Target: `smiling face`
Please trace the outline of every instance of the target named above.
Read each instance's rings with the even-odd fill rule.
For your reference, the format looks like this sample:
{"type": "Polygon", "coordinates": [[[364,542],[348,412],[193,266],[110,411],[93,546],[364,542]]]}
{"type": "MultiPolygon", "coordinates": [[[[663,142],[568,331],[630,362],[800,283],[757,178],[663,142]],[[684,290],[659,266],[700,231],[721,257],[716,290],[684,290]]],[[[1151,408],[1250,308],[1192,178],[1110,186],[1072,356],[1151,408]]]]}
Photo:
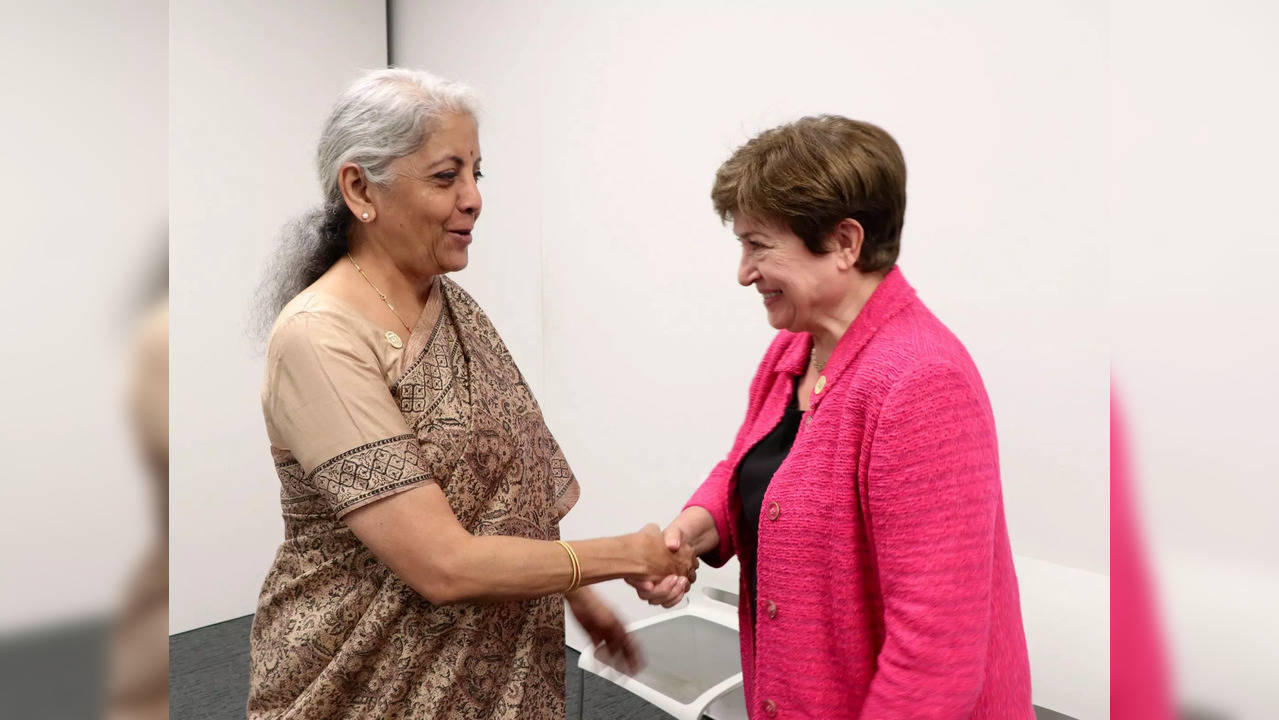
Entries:
{"type": "Polygon", "coordinates": [[[371,188],[370,193],[377,209],[376,230],[382,245],[395,259],[397,265],[423,277],[466,268],[473,229],[480,214],[482,202],[477,183],[480,177],[480,153],[476,121],[469,114],[456,114],[443,117],[423,145],[415,152],[392,162],[393,179],[387,188],[371,188]]]}
{"type": "Polygon", "coordinates": [[[842,277],[839,252],[816,255],[809,251],[801,239],[785,227],[746,216],[733,217],[733,229],[741,244],[741,258],[738,270],[738,282],[745,287],[753,286],[762,296],[769,323],[773,328],[799,332],[813,332],[822,320],[844,301],[848,283],[842,277]]]}

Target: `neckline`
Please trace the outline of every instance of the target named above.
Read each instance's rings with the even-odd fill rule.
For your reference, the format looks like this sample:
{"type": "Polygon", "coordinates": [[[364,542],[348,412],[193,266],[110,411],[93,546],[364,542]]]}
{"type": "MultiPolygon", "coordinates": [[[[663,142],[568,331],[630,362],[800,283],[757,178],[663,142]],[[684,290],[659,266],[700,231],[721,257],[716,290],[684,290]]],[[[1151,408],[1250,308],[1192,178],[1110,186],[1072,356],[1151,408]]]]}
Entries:
{"type": "MultiPolygon", "coordinates": [[[[427,302],[407,336],[402,338],[403,344],[401,349],[406,356],[411,356],[407,351],[413,346],[414,342],[424,331],[429,332],[441,308],[441,288],[440,275],[433,279],[427,302]]],[[[386,327],[370,318],[350,302],[327,290],[309,288],[303,293],[321,298],[339,307],[348,314],[360,320],[361,323],[374,331],[380,336],[384,336],[388,331],[400,336],[401,330],[386,327]]]]}
{"type": "MultiPolygon", "coordinates": [[[[845,368],[849,366],[872,337],[892,318],[916,299],[915,291],[903,276],[899,267],[894,266],[879,283],[852,323],[838,341],[819,376],[825,376],[827,388],[836,383],[845,368]]],[[[792,333],[782,330],[793,338],[775,366],[776,371],[800,378],[806,373],[814,340],[808,332],[792,333]]],[[[810,410],[814,409],[828,394],[810,395],[810,410]]]]}
{"type": "Polygon", "coordinates": [[[793,413],[801,415],[806,411],[800,407],[799,399],[801,382],[803,375],[792,376],[791,398],[784,410],[783,419],[789,418],[793,413]]]}
{"type": "MultiPolygon", "coordinates": [[[[447,282],[438,274],[433,281],[432,287],[427,303],[418,319],[416,326],[405,343],[400,370],[393,385],[399,386],[405,379],[422,361],[428,349],[432,344],[440,327],[445,321],[445,315],[449,310],[449,304],[445,297],[447,282]]],[[[469,366],[469,358],[464,360],[469,366]]],[[[460,334],[457,341],[461,342],[460,334]]]]}

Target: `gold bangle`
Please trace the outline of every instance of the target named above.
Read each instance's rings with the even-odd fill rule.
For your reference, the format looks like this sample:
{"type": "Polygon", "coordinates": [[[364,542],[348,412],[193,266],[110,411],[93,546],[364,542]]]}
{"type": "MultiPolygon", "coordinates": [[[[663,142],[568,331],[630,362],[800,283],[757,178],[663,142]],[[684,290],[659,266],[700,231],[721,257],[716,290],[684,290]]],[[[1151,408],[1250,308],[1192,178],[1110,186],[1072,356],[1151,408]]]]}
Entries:
{"type": "Polygon", "coordinates": [[[582,578],[580,564],[577,555],[571,546],[566,542],[562,540],[555,541],[566,550],[569,556],[572,568],[572,578],[570,584],[567,589],[562,592],[566,593],[572,592],[579,588],[582,578]]]}
{"type": "Polygon", "coordinates": [[[563,545],[569,550],[571,558],[573,564],[574,576],[570,592],[574,591],[580,587],[582,578],[580,561],[576,553],[566,541],[563,545]]]}
{"type": "Polygon", "coordinates": [[[571,566],[571,578],[569,586],[562,592],[567,593],[574,591],[580,585],[580,566],[575,552],[568,543],[562,540],[555,541],[564,548],[569,555],[571,566]]]}

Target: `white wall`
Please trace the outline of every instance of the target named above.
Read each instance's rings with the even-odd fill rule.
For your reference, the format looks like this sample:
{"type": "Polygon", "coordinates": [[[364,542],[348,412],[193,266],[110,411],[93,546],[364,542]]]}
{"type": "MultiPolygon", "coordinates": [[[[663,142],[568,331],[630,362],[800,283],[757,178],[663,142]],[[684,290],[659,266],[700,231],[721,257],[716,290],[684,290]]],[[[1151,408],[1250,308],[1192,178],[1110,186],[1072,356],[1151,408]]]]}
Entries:
{"type": "Polygon", "coordinates": [[[5,199],[4,260],[0,265],[0,301],[4,308],[5,339],[0,354],[0,396],[4,419],[0,475],[0,634],[110,612],[118,605],[124,580],[155,531],[148,478],[138,463],[125,403],[125,381],[131,364],[130,343],[144,301],[144,288],[160,264],[165,220],[165,115],[166,4],[113,0],[98,3],[60,2],[25,3],[0,25],[0,67],[4,67],[5,99],[0,121],[5,171],[0,183],[5,199]]]}
{"type": "Polygon", "coordinates": [[[244,332],[250,298],[278,229],[286,220],[320,201],[312,154],[324,119],[337,94],[363,70],[386,65],[385,3],[377,0],[311,2],[202,0],[174,4],[171,12],[170,129],[170,193],[172,274],[171,337],[171,455],[170,632],[177,632],[251,613],[282,533],[277,486],[258,403],[263,362],[244,332]]]}
{"type": "MultiPolygon", "coordinates": [[[[482,226],[492,248],[519,246],[520,257],[476,254],[464,278],[504,333],[529,333],[532,304],[540,302],[541,348],[519,347],[517,361],[543,360],[535,389],[583,487],[583,500],[563,525],[567,537],[599,536],[667,522],[729,445],[743,413],[748,382],[772,334],[755,294],[735,284],[736,244],[712,213],[708,193],[715,169],[736,146],[764,128],[810,113],[832,112],[877,122],[900,140],[911,172],[901,266],[926,303],[965,341],[987,381],[1000,432],[1006,506],[1014,548],[1019,555],[1087,577],[1078,644],[1037,651],[1035,673],[1051,679],[1075,707],[1055,707],[1082,717],[1104,717],[1107,696],[1108,454],[1107,247],[1109,186],[1107,5],[1099,2],[1016,3],[803,3],[655,2],[631,5],[560,1],[538,3],[399,3],[392,19],[394,61],[469,80],[488,101],[481,136],[490,177],[482,226]],[[525,243],[541,243],[541,283],[528,281],[525,243]],[[1067,674],[1076,667],[1094,668],[1088,677],[1067,674]]],[[[620,582],[603,588],[627,620],[651,614],[620,582]]],[[[703,575],[704,581],[735,589],[736,568],[703,575]]],[[[1052,585],[1036,587],[1036,597],[1052,597],[1052,585]]]]}
{"type": "Polygon", "coordinates": [[[1272,89],[1279,60],[1279,5],[1243,0],[1214,3],[1210,10],[1147,0],[1128,0],[1115,6],[1110,27],[1125,40],[1113,50],[1114,202],[1119,208],[1111,261],[1116,385],[1125,403],[1134,462],[1167,628],[1181,695],[1189,702],[1217,710],[1223,717],[1270,718],[1279,704],[1279,621],[1274,610],[1279,588],[1279,499],[1276,409],[1279,405],[1279,324],[1276,320],[1275,272],[1279,264],[1279,227],[1274,218],[1279,160],[1279,101],[1272,89]]]}

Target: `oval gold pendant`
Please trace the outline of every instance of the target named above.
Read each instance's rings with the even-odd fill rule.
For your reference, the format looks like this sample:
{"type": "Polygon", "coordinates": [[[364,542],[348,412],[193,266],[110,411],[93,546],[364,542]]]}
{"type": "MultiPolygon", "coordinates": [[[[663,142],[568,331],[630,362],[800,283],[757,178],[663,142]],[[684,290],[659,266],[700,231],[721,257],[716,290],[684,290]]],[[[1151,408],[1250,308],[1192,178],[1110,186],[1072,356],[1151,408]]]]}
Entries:
{"type": "Polygon", "coordinates": [[[824,375],[821,375],[817,381],[814,390],[815,394],[820,394],[824,389],[826,385],[826,379],[824,375]]]}
{"type": "Polygon", "coordinates": [[[394,331],[387,331],[384,335],[391,346],[398,349],[403,347],[403,343],[400,337],[394,331]]]}

